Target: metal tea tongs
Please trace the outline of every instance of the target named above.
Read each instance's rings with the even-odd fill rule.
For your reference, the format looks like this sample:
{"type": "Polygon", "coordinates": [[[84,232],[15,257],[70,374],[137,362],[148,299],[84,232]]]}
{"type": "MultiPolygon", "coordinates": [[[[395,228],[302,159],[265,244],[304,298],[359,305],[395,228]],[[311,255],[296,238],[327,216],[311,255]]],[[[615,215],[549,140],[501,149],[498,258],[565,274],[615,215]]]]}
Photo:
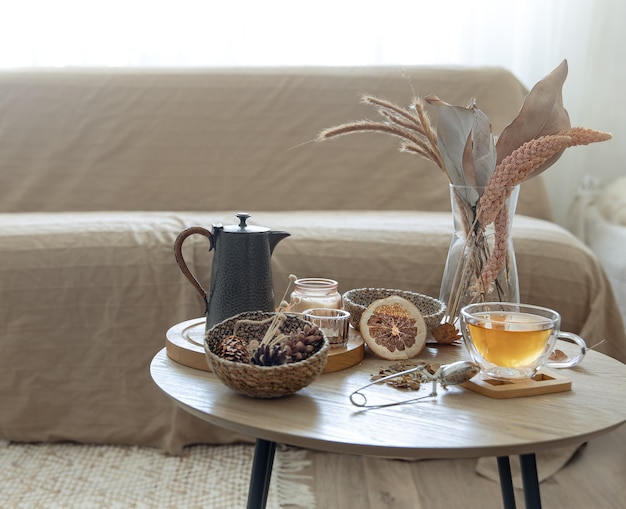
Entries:
{"type": "Polygon", "coordinates": [[[428,365],[424,363],[412,368],[377,379],[370,383],[354,391],[349,397],[352,404],[361,408],[380,408],[411,403],[428,398],[437,397],[437,384],[441,384],[444,389],[448,386],[460,384],[468,381],[480,372],[480,367],[475,363],[467,360],[441,365],[434,374],[427,371],[428,365]],[[418,373],[420,382],[432,382],[432,389],[430,394],[423,396],[386,404],[372,405],[367,404],[367,397],[361,392],[373,385],[385,382],[412,373],[418,373]]]}

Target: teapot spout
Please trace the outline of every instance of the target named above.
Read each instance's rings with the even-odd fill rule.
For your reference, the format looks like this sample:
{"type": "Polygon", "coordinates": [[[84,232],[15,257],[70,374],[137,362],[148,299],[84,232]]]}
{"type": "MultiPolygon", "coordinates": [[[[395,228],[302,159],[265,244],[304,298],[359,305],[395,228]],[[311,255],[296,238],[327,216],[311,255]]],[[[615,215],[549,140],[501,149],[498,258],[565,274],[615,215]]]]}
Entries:
{"type": "Polygon", "coordinates": [[[290,233],[285,231],[269,231],[269,238],[270,254],[272,254],[274,249],[279,242],[290,235],[290,233]]]}

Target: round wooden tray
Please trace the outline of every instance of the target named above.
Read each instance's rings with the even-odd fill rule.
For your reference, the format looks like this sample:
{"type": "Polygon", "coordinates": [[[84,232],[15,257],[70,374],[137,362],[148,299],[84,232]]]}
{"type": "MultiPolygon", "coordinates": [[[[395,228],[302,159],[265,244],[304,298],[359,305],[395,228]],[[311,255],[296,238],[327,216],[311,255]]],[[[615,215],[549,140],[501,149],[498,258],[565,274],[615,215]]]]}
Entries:
{"type": "MultiPolygon", "coordinates": [[[[166,350],[168,357],[177,362],[186,366],[205,371],[211,371],[208,365],[204,349],[205,318],[203,317],[182,322],[171,327],[166,334],[166,350]]],[[[323,373],[329,373],[349,368],[360,363],[365,354],[364,342],[359,332],[351,327],[349,341],[347,347],[330,349],[327,364],[323,373]]]]}

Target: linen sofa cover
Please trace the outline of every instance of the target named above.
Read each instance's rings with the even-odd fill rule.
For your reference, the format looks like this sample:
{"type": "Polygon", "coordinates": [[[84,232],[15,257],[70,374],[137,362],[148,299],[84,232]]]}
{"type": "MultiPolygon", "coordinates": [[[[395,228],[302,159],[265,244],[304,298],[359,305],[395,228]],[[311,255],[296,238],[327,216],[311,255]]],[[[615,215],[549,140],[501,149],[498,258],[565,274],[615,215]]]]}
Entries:
{"type": "MultiPolygon", "coordinates": [[[[310,142],[322,128],[375,114],[358,100],[363,92],[406,104],[413,94],[435,93],[450,103],[465,104],[474,96],[498,134],[517,112],[527,91],[508,71],[497,68],[414,68],[400,69],[399,68],[300,68],[4,71],[0,77],[0,437],[18,441],[74,440],[81,442],[150,445],[177,453],[184,444],[248,439],[200,421],[180,410],[152,384],[148,369],[151,358],[164,344],[166,330],[176,323],[203,315],[203,303],[174,263],[173,244],[177,234],[187,226],[234,222],[236,211],[252,212],[251,223],[289,231],[293,235],[278,245],[272,259],[276,298],[282,296],[289,275],[335,277],[343,290],[367,286],[407,289],[437,296],[452,230],[447,183],[438,168],[416,157],[398,153],[392,140],[373,135],[358,135],[320,144],[310,142]]],[[[581,333],[591,343],[607,337],[603,351],[626,360],[623,323],[603,269],[594,254],[571,234],[554,223],[541,178],[523,185],[513,231],[523,301],[553,307],[563,315],[563,329],[581,333]]],[[[189,266],[208,286],[211,258],[205,238],[191,238],[184,245],[189,266]]]]}

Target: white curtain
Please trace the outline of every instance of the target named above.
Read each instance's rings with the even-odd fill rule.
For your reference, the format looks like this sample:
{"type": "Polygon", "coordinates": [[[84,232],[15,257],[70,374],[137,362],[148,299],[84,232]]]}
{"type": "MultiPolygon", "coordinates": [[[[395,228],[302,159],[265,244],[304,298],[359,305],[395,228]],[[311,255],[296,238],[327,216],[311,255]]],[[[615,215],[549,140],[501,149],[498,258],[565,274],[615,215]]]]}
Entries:
{"type": "Polygon", "coordinates": [[[0,67],[103,66],[349,65],[500,65],[512,70],[528,88],[567,57],[571,69],[564,90],[564,100],[573,124],[611,131],[616,140],[592,147],[570,149],[560,161],[546,173],[558,221],[564,224],[579,178],[591,172],[603,182],[625,173],[625,128],[621,118],[625,110],[620,92],[625,89],[626,3],[622,0],[300,0],[106,0],[0,0],[0,67]]]}

